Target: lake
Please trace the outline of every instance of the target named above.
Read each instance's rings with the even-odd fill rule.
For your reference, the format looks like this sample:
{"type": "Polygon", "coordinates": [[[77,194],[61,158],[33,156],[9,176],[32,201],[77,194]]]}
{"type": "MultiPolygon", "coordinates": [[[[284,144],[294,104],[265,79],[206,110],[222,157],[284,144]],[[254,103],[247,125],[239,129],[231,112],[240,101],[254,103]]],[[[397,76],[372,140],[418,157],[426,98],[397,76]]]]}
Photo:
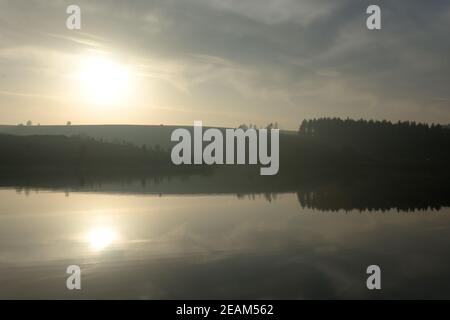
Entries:
{"type": "Polygon", "coordinates": [[[0,299],[41,299],[237,299],[412,298],[450,298],[450,208],[444,206],[437,209],[407,210],[390,209],[374,210],[343,209],[323,210],[302,204],[303,193],[294,191],[240,194],[213,192],[167,192],[163,184],[158,184],[161,191],[138,192],[140,185],[144,190],[148,184],[138,182],[74,188],[3,187],[0,191],[0,299]],[[366,286],[366,268],[373,263],[381,267],[382,290],[368,290],[366,286]],[[66,285],[68,265],[80,265],[82,290],[67,290],[66,285]]]}

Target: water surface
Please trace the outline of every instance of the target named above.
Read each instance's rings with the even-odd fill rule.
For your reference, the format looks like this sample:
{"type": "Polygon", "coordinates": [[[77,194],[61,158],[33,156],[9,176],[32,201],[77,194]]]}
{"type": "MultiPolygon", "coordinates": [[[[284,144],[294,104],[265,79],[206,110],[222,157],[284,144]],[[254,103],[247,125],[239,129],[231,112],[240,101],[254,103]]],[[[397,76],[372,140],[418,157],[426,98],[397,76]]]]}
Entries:
{"type": "Polygon", "coordinates": [[[278,298],[298,299],[307,298],[450,298],[450,208],[407,212],[395,210],[347,210],[323,211],[302,206],[298,200],[303,198],[298,192],[241,195],[227,194],[157,194],[91,191],[67,192],[63,190],[28,190],[5,188],[0,190],[0,298],[21,298],[180,299],[247,298],[251,299],[278,298]],[[82,291],[70,291],[66,289],[66,267],[73,263],[82,268],[82,291]],[[382,290],[374,292],[366,289],[366,267],[372,264],[378,264],[382,270],[382,290]]]}

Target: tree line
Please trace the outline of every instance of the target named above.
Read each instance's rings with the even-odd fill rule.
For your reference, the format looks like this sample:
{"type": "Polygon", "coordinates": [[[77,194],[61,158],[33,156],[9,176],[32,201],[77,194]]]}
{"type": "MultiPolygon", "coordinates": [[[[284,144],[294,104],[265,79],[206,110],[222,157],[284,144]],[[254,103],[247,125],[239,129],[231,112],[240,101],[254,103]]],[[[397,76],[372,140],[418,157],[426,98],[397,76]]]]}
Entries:
{"type": "Polygon", "coordinates": [[[387,121],[360,120],[333,118],[321,118],[310,120],[303,120],[298,131],[299,136],[309,140],[317,142],[342,151],[347,154],[358,154],[368,157],[374,161],[391,161],[406,162],[411,161],[427,163],[444,164],[450,160],[450,130],[438,124],[429,124],[406,121],[394,123],[387,121]]]}

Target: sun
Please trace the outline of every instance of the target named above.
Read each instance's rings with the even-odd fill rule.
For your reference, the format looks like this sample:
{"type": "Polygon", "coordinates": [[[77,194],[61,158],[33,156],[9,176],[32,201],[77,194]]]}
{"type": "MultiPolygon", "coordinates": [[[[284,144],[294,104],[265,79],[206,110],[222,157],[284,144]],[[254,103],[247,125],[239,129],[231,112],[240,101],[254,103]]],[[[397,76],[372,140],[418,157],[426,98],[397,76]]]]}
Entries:
{"type": "Polygon", "coordinates": [[[87,101],[96,105],[103,105],[105,106],[121,104],[125,102],[129,99],[131,84],[131,74],[128,66],[121,64],[106,56],[97,55],[99,56],[87,56],[80,59],[80,64],[77,71],[76,77],[80,85],[82,97],[87,101]]]}

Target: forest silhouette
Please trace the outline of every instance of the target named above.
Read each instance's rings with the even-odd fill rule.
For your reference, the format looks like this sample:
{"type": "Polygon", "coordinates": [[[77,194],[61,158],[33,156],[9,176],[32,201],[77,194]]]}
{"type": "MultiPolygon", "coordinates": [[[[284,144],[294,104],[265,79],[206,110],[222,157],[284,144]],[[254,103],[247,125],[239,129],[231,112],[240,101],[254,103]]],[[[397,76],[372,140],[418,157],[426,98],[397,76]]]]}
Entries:
{"type": "Polygon", "coordinates": [[[325,211],[346,210],[385,210],[396,209],[400,211],[435,209],[450,205],[450,177],[448,165],[450,158],[450,129],[437,125],[431,125],[409,122],[372,121],[331,118],[303,120],[297,132],[282,132],[280,136],[280,170],[278,175],[271,177],[260,177],[256,166],[212,166],[200,165],[174,166],[170,159],[170,147],[135,145],[129,142],[114,143],[101,141],[85,136],[40,135],[24,136],[0,134],[0,146],[2,153],[0,160],[0,186],[30,189],[40,189],[101,190],[105,184],[118,185],[116,192],[197,194],[220,193],[235,194],[241,197],[262,194],[270,201],[277,193],[296,192],[301,206],[325,211]]]}
{"type": "Polygon", "coordinates": [[[407,121],[403,122],[393,123],[386,121],[373,121],[332,118],[323,118],[312,120],[304,120],[299,129],[299,134],[317,142],[339,149],[346,155],[363,157],[374,164],[421,164],[446,165],[450,157],[450,130],[439,125],[431,125],[407,121]]]}

